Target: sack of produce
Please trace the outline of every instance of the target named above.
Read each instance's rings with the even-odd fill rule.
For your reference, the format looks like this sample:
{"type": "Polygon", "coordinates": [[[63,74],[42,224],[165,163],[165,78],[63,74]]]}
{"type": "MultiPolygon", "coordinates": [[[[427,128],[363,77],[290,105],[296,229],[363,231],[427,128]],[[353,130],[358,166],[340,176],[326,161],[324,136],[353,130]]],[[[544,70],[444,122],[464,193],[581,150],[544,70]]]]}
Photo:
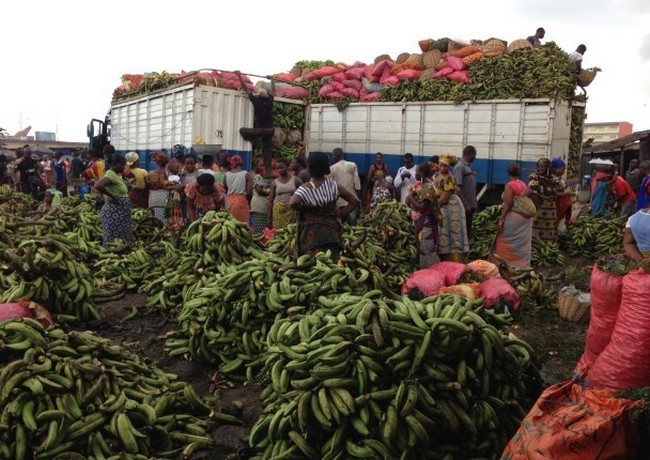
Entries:
{"type": "Polygon", "coordinates": [[[364,68],[358,67],[352,67],[350,68],[344,72],[346,79],[359,80],[363,77],[364,73],[364,68]]]}
{"type": "Polygon", "coordinates": [[[450,80],[459,83],[469,83],[469,79],[466,71],[462,70],[464,71],[456,71],[446,77],[450,80]]]}
{"type": "Polygon", "coordinates": [[[281,97],[298,100],[308,98],[310,97],[309,91],[301,87],[296,86],[288,88],[279,90],[276,91],[276,96],[281,97]]]}
{"type": "Polygon", "coordinates": [[[369,92],[365,94],[360,97],[360,101],[365,102],[377,102],[379,101],[381,96],[381,92],[380,91],[376,91],[374,92],[369,92]]]}
{"type": "Polygon", "coordinates": [[[481,296],[480,283],[464,283],[450,286],[443,287],[439,289],[439,294],[458,294],[465,299],[469,301],[473,301],[481,296]]]}
{"type": "Polygon", "coordinates": [[[418,44],[422,52],[425,53],[431,50],[433,46],[434,40],[430,38],[426,39],[418,40],[418,44]]]}
{"type": "Polygon", "coordinates": [[[579,383],[570,380],[550,387],[544,391],[521,424],[519,429],[502,454],[501,460],[557,459],[575,458],[579,459],[634,458],[636,447],[636,431],[631,416],[631,411],[640,406],[640,403],[614,397],[609,393],[586,388],[579,383]]]}
{"type": "Polygon", "coordinates": [[[506,308],[511,311],[519,311],[521,304],[520,298],[515,289],[509,282],[502,278],[498,277],[493,277],[483,281],[480,285],[481,295],[484,299],[484,305],[488,308],[494,309],[495,311],[500,312],[506,308]]]}
{"type": "Polygon", "coordinates": [[[433,74],[433,78],[444,78],[450,75],[456,71],[450,67],[445,67],[433,74]]]}
{"type": "Polygon", "coordinates": [[[603,388],[615,391],[636,387],[650,386],[650,364],[647,353],[650,348],[650,298],[650,274],[641,268],[628,273],[623,277],[621,303],[615,326],[609,343],[596,360],[589,374],[589,383],[596,388],[603,388]]]}
{"type": "Polygon", "coordinates": [[[18,318],[22,317],[36,319],[43,327],[47,329],[53,324],[53,320],[49,312],[43,307],[36,303],[25,300],[20,300],[22,301],[7,303],[0,303],[0,321],[11,318],[18,318]]]}
{"type": "Polygon", "coordinates": [[[448,64],[453,70],[458,71],[462,71],[462,70],[466,69],[466,65],[465,65],[460,57],[452,56],[448,56],[447,59],[448,64]]]}
{"type": "Polygon", "coordinates": [[[421,71],[414,69],[406,69],[404,70],[400,71],[396,76],[400,81],[409,79],[416,80],[420,78],[421,71]]]}
{"type": "Polygon", "coordinates": [[[585,349],[576,369],[580,370],[592,366],[601,353],[609,343],[616,324],[622,297],[623,276],[605,272],[596,265],[593,269],[590,280],[591,307],[589,327],[587,331],[585,349]]]}
{"type": "Polygon", "coordinates": [[[438,294],[439,290],[445,286],[445,276],[443,272],[433,269],[430,266],[429,268],[416,271],[412,273],[404,283],[402,287],[401,294],[408,295],[412,290],[416,289],[426,297],[438,294]]]}
{"type": "Polygon", "coordinates": [[[479,273],[482,277],[486,279],[496,277],[500,277],[499,268],[494,264],[485,260],[477,259],[467,264],[467,268],[479,273]]]}

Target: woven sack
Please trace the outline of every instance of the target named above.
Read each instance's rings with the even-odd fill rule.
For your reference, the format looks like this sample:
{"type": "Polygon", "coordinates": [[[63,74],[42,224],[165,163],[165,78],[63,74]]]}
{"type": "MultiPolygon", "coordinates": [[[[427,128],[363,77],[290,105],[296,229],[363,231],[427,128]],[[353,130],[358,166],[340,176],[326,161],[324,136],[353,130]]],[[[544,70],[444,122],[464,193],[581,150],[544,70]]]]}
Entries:
{"type": "Polygon", "coordinates": [[[483,46],[492,46],[507,47],[508,44],[507,41],[496,38],[489,38],[483,42],[483,46]]]}
{"type": "Polygon", "coordinates": [[[590,70],[581,70],[578,76],[578,84],[583,87],[587,86],[593,81],[595,77],[597,72],[590,70]]]}
{"type": "Polygon", "coordinates": [[[302,68],[300,65],[296,64],[295,64],[289,73],[294,74],[292,75],[301,76],[302,74],[302,68]]]}
{"type": "Polygon", "coordinates": [[[395,61],[397,64],[401,64],[407,60],[410,57],[411,53],[403,52],[404,53],[400,53],[395,61]]]}
{"type": "Polygon", "coordinates": [[[434,68],[440,61],[442,54],[439,50],[432,50],[422,54],[422,59],[423,67],[426,69],[434,68]]]}
{"type": "Polygon", "coordinates": [[[589,317],[590,304],[588,302],[584,302],[580,300],[579,296],[574,296],[569,298],[559,307],[559,314],[561,318],[571,322],[580,323],[585,322],[589,317]]]}
{"type": "Polygon", "coordinates": [[[447,51],[450,52],[463,48],[469,44],[465,43],[462,43],[451,40],[448,43],[448,47],[447,51]]]}
{"type": "Polygon", "coordinates": [[[529,197],[523,196],[514,197],[512,211],[525,217],[531,218],[537,215],[537,210],[533,202],[529,197]]]}
{"type": "Polygon", "coordinates": [[[418,41],[418,44],[420,48],[423,53],[430,51],[432,48],[434,40],[430,38],[426,39],[425,39],[418,41]]]}
{"type": "Polygon", "coordinates": [[[374,65],[376,65],[383,60],[392,61],[392,58],[387,54],[383,54],[378,56],[374,59],[374,65]]]}
{"type": "Polygon", "coordinates": [[[423,54],[413,53],[409,55],[410,56],[406,59],[405,63],[407,62],[411,63],[415,63],[416,67],[413,68],[423,69],[424,68],[422,55],[423,54]]]}
{"type": "Polygon", "coordinates": [[[507,48],[507,53],[509,54],[517,50],[524,48],[533,48],[532,44],[525,39],[517,39],[510,43],[507,48]]]}
{"type": "Polygon", "coordinates": [[[433,78],[432,77],[436,72],[435,68],[431,67],[429,68],[427,68],[421,72],[420,76],[420,80],[433,78]]]}
{"type": "Polygon", "coordinates": [[[489,46],[484,46],[483,45],[482,50],[484,57],[496,57],[504,55],[506,52],[506,47],[504,46],[491,45],[489,46]]]}

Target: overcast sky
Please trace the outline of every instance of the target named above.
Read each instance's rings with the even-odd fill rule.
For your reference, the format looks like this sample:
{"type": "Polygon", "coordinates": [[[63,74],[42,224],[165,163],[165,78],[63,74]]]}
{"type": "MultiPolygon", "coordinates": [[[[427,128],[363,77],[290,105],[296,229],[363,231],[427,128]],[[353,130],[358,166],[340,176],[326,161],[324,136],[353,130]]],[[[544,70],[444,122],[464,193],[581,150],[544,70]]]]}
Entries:
{"type": "Polygon", "coordinates": [[[419,52],[418,39],[431,38],[485,39],[494,36],[510,41],[533,34],[539,25],[546,29],[545,41],[554,41],[569,53],[581,42],[588,47],[582,67],[598,66],[603,69],[588,89],[588,122],[630,121],[636,131],[650,128],[650,0],[478,0],[429,2],[409,0],[379,2],[340,0],[320,2],[289,0],[285,1],[109,0],[100,1],[4,0],[1,7],[0,34],[1,49],[0,126],[11,134],[31,124],[32,130],[57,132],[59,141],[86,141],[85,127],[91,118],[103,118],[110,107],[112,91],[121,84],[121,74],[213,68],[265,75],[289,70],[297,60],[332,60],[350,64],[356,61],[371,63],[377,55],[387,53],[394,58],[401,52],[419,52]]]}

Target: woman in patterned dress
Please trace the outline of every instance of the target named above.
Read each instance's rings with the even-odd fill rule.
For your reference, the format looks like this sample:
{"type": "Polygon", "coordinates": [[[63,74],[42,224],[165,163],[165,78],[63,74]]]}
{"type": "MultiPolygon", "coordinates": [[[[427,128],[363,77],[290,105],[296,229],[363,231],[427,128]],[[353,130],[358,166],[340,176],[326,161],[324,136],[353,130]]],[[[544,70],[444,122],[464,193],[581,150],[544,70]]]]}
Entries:
{"type": "Polygon", "coordinates": [[[463,204],[457,194],[457,185],[453,175],[450,172],[450,160],[447,156],[443,156],[439,159],[438,172],[433,181],[441,209],[442,217],[438,239],[438,253],[443,260],[459,262],[465,262],[469,248],[465,212],[463,204]]]}
{"type": "Polygon", "coordinates": [[[528,187],[532,192],[530,197],[537,208],[538,213],[533,222],[533,239],[538,238],[546,242],[555,242],[557,237],[556,210],[556,201],[558,196],[561,192],[561,184],[558,177],[551,174],[551,161],[546,158],[541,158],[537,163],[536,172],[530,174],[529,178],[528,187]]]}
{"type": "Polygon", "coordinates": [[[431,166],[427,163],[420,164],[416,171],[416,178],[419,182],[420,186],[412,189],[406,200],[406,204],[416,213],[414,216],[416,249],[418,249],[420,270],[426,268],[440,261],[437,253],[439,228],[441,224],[442,215],[435,187],[431,180],[432,176],[431,166]]]}
{"type": "Polygon", "coordinates": [[[330,173],[329,162],[327,154],[320,152],[313,152],[308,159],[308,167],[311,178],[309,182],[302,185],[295,192],[290,201],[291,206],[298,210],[298,255],[313,254],[330,250],[333,261],[338,261],[343,244],[342,239],[342,219],[358,206],[359,198],[350,190],[325,177],[330,173]],[[336,206],[339,196],[347,202],[346,206],[340,208],[336,206]]]}
{"type": "Polygon", "coordinates": [[[125,158],[114,153],[111,164],[111,169],[105,172],[104,176],[95,183],[95,187],[98,192],[105,197],[105,202],[100,211],[100,218],[103,234],[103,245],[105,246],[110,243],[119,240],[123,242],[130,242],[133,238],[133,234],[131,212],[132,208],[131,201],[128,195],[128,189],[122,177],[126,164],[125,158]]]}
{"type": "Polygon", "coordinates": [[[258,234],[262,233],[268,222],[269,198],[271,192],[271,188],[273,184],[273,178],[264,178],[265,170],[263,158],[258,157],[261,161],[254,162],[255,167],[252,182],[252,197],[250,203],[250,224],[254,234],[258,234]]]}
{"type": "Polygon", "coordinates": [[[225,193],[221,184],[217,183],[213,174],[209,173],[204,173],[199,175],[195,181],[188,183],[185,189],[187,212],[187,219],[192,222],[203,217],[208,211],[221,209],[224,204],[225,193]]]}

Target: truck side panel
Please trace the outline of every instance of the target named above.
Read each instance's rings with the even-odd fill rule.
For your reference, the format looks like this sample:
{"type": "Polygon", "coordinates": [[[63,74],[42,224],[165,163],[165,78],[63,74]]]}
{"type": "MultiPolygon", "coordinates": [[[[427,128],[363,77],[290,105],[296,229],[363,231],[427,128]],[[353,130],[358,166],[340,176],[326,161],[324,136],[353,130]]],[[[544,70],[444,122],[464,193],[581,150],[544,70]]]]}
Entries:
{"type": "Polygon", "coordinates": [[[570,137],[570,107],[568,103],[545,99],[519,101],[499,100],[457,104],[445,102],[352,104],[340,112],[334,105],[322,104],[312,106],[309,134],[309,151],[329,152],[336,147],[344,148],[349,159],[357,164],[361,175],[373,164],[375,152],[384,152],[386,162],[393,173],[399,168],[402,153],[413,152],[417,162],[425,161],[429,156],[448,154],[460,156],[464,145],[474,145],[479,152],[475,165],[480,183],[503,184],[507,182],[507,167],[512,160],[521,162],[526,173],[530,172],[539,158],[553,156],[567,157],[570,137]]]}
{"type": "Polygon", "coordinates": [[[239,128],[253,126],[253,109],[247,97],[239,91],[203,86],[184,85],[163,91],[144,95],[140,98],[115,104],[111,108],[111,141],[118,152],[137,151],[144,160],[140,163],[148,169],[152,168],[151,155],[153,151],[165,149],[169,152],[175,144],[181,144],[189,149],[198,138],[203,138],[206,144],[220,144],[224,152],[241,154],[245,160],[245,165],[250,166],[251,146],[250,142],[245,142],[239,133],[239,128]]]}

